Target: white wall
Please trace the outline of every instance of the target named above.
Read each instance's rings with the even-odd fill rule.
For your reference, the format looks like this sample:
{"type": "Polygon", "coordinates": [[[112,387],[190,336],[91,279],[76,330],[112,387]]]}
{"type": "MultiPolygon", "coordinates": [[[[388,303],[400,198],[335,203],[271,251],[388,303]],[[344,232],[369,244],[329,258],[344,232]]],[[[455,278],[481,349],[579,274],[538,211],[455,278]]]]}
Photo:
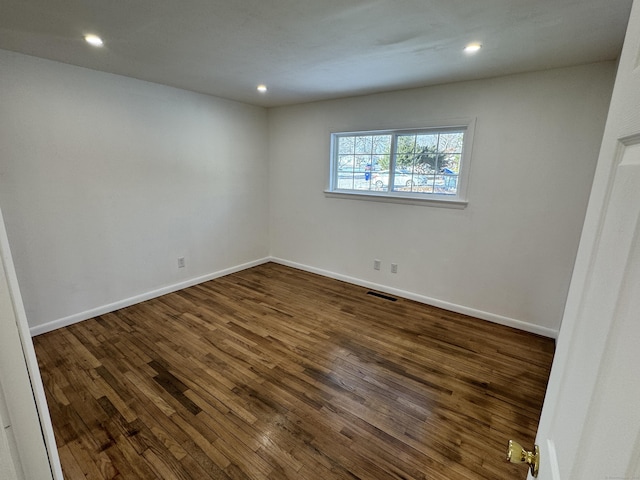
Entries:
{"type": "Polygon", "coordinates": [[[140,298],[268,256],[268,174],[266,109],[0,50],[0,200],[30,327],[36,332],[88,317],[140,298]],[[177,256],[186,256],[186,268],[177,269],[177,256]]]}
{"type": "Polygon", "coordinates": [[[259,261],[269,255],[290,264],[552,336],[559,327],[613,82],[615,65],[610,62],[485,80],[265,110],[261,108],[0,50],[0,199],[30,326],[35,334],[259,261]],[[477,117],[467,208],[462,210],[326,198],[330,131],[419,126],[443,119],[477,117]],[[186,256],[186,269],[177,269],[177,256],[186,256]],[[383,270],[373,271],[373,258],[383,260],[383,270]],[[391,261],[399,264],[398,275],[388,272],[391,261]]]}
{"type": "Polygon", "coordinates": [[[615,73],[615,64],[607,62],[563,69],[273,109],[269,110],[270,168],[270,218],[271,254],[287,263],[454,309],[554,337],[559,328],[604,126],[615,73]],[[434,121],[462,117],[477,118],[467,208],[462,210],[325,197],[329,156],[329,132],[431,125],[434,121]],[[373,258],[382,259],[382,271],[373,271],[373,258]],[[398,274],[390,274],[390,262],[399,263],[398,274]]]}

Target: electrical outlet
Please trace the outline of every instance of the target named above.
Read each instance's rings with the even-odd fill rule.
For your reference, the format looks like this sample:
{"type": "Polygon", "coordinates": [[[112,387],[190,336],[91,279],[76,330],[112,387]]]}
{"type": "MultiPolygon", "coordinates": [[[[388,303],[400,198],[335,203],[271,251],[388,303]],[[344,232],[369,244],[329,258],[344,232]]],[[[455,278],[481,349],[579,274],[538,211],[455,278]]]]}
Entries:
{"type": "Polygon", "coordinates": [[[178,257],[178,268],[184,268],[185,266],[185,257],[178,257]]]}
{"type": "Polygon", "coordinates": [[[380,270],[381,266],[381,261],[377,259],[375,259],[374,262],[374,269],[376,270],[380,270]]]}
{"type": "Polygon", "coordinates": [[[392,263],[391,266],[391,273],[392,273],[396,274],[398,270],[398,264],[394,263],[392,263]]]}

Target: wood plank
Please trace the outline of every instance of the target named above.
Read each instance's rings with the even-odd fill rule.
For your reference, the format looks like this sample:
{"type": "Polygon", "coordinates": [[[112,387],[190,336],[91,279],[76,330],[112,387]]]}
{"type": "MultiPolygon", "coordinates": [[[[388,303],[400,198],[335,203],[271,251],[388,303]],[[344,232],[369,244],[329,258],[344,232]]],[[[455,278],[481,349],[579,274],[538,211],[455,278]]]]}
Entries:
{"type": "Polygon", "coordinates": [[[403,299],[394,302],[368,295],[366,289],[275,264],[268,263],[33,338],[66,478],[289,479],[525,479],[527,470],[504,462],[504,444],[512,437],[529,446],[533,442],[554,351],[552,340],[403,299]]]}

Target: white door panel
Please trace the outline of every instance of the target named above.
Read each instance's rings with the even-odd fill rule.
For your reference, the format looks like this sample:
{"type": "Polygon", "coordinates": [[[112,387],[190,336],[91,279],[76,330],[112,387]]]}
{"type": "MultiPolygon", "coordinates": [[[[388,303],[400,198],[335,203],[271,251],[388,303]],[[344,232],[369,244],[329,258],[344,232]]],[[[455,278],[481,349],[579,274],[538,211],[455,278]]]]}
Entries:
{"type": "Polygon", "coordinates": [[[541,454],[540,479],[549,480],[639,478],[640,438],[640,298],[640,75],[637,66],[640,55],[640,1],[635,0],[633,6],[617,77],[581,241],[539,427],[537,439],[541,454]]]}
{"type": "Polygon", "coordinates": [[[2,415],[7,427],[5,437],[7,448],[2,453],[8,470],[12,469],[17,476],[8,478],[23,478],[27,480],[39,480],[62,479],[62,475],[43,387],[20,295],[1,213],[0,214],[0,387],[2,391],[2,415]]]}
{"type": "Polygon", "coordinates": [[[640,345],[640,234],[640,144],[625,147],[622,161],[616,173],[616,179],[609,203],[609,212],[603,233],[602,250],[616,251],[619,263],[604,266],[608,269],[619,268],[620,285],[615,285],[618,295],[612,302],[612,318],[597,378],[597,386],[590,404],[580,444],[606,458],[607,462],[586,458],[579,462],[575,469],[577,475],[587,479],[587,474],[600,478],[635,478],[628,473],[634,468],[634,460],[638,458],[637,441],[640,431],[640,369],[638,365],[640,345]]]}

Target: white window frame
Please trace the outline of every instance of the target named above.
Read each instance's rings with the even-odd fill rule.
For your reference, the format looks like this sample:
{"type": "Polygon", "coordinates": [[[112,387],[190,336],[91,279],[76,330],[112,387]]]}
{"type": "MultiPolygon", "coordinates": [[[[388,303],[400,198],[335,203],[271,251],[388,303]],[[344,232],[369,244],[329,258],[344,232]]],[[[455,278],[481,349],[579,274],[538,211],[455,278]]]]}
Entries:
{"type": "MultiPolygon", "coordinates": [[[[426,127],[393,129],[371,129],[330,131],[330,147],[329,180],[328,185],[324,192],[326,197],[421,205],[455,208],[465,208],[468,203],[467,192],[471,160],[471,154],[475,125],[475,119],[466,119],[444,122],[439,122],[426,127]],[[457,192],[455,195],[447,194],[392,191],[349,190],[337,188],[337,138],[341,136],[358,135],[382,135],[387,134],[395,136],[405,134],[446,132],[453,130],[465,130],[462,153],[460,161],[457,192]]],[[[394,170],[390,165],[391,184],[394,170]]]]}

